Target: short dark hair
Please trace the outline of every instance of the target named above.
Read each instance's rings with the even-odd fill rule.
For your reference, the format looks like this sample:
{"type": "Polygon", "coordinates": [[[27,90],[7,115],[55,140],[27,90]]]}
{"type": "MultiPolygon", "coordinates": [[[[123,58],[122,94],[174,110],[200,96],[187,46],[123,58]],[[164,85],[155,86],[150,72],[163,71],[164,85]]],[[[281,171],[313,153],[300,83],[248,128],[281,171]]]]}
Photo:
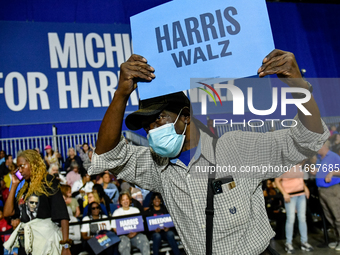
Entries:
{"type": "Polygon", "coordinates": [[[132,198],[129,192],[127,191],[123,191],[125,192],[121,192],[119,196],[118,201],[121,207],[122,205],[121,204],[121,200],[123,196],[124,195],[128,196],[128,197],[130,201],[130,205],[132,201],[132,198]]]}
{"type": "Polygon", "coordinates": [[[83,179],[87,174],[88,174],[86,170],[82,170],[81,172],[80,170],[80,174],[83,179]]]}

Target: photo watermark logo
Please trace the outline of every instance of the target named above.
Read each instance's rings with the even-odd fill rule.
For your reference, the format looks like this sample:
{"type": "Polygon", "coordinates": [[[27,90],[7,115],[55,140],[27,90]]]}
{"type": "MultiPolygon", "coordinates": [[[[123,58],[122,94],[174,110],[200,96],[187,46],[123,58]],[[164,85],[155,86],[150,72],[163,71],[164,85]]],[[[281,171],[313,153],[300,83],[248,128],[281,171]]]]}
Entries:
{"type": "MultiPolygon", "coordinates": [[[[295,105],[304,115],[311,115],[311,113],[302,105],[309,101],[311,97],[311,93],[308,89],[293,87],[281,87],[281,115],[285,116],[287,111],[286,109],[288,104],[295,105]],[[305,95],[305,98],[287,98],[287,93],[301,93],[305,95]]],[[[201,82],[197,82],[200,84],[205,86],[211,90],[216,96],[219,100],[221,106],[223,106],[221,98],[215,89],[227,89],[231,93],[233,104],[233,115],[245,115],[245,97],[243,91],[238,87],[233,84],[215,84],[213,88],[212,85],[209,85],[201,82]]],[[[274,113],[278,106],[278,88],[274,87],[272,89],[272,104],[269,109],[263,110],[255,109],[253,102],[253,87],[247,87],[247,105],[250,112],[256,115],[261,116],[266,116],[274,113]]],[[[259,119],[253,119],[248,121],[238,122],[229,121],[225,119],[213,119],[213,126],[230,123],[231,125],[236,124],[241,124],[245,127],[246,123],[251,127],[260,127],[264,125],[263,120],[259,119]],[[260,125],[252,125],[251,122],[260,122],[260,125]]],[[[207,115],[207,98],[205,94],[201,94],[200,100],[201,104],[201,115],[207,115]]],[[[285,127],[290,127],[298,125],[295,120],[290,119],[288,120],[282,120],[281,125],[285,127]],[[294,124],[290,125],[285,125],[285,121],[294,122],[294,124]]],[[[213,94],[206,89],[199,87],[199,88],[207,93],[213,100],[216,107],[217,105],[216,99],[213,94]]],[[[273,126],[277,119],[267,119],[264,121],[271,121],[273,126]]]]}

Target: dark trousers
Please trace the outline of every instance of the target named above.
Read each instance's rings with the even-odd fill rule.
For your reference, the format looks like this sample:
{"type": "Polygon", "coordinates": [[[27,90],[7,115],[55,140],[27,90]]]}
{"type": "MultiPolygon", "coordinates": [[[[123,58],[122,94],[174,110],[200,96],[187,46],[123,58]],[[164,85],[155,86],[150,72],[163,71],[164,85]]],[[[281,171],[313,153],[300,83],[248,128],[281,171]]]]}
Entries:
{"type": "Polygon", "coordinates": [[[337,241],[340,241],[340,184],[336,184],[327,188],[319,188],[319,192],[320,202],[322,206],[324,213],[325,216],[328,221],[335,230],[337,241]]]}
{"type": "Polygon", "coordinates": [[[176,255],[180,255],[180,252],[177,243],[175,239],[175,236],[173,231],[169,230],[166,232],[163,230],[159,231],[161,232],[154,232],[152,236],[153,244],[153,253],[154,255],[158,255],[161,244],[161,240],[167,241],[172,249],[173,253],[176,255]]]}
{"type": "Polygon", "coordinates": [[[260,254],[261,255],[281,255],[269,245],[265,251],[260,254]]]}
{"type": "Polygon", "coordinates": [[[18,255],[27,255],[24,248],[23,247],[19,247],[18,251],[18,255]]]}

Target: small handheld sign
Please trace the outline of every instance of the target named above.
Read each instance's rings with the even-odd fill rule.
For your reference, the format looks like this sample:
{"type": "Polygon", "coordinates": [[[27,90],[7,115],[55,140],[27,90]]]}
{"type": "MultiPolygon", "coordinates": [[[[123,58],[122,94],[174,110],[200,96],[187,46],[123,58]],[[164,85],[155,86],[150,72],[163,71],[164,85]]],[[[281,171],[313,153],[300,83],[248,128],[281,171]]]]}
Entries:
{"type": "Polygon", "coordinates": [[[145,99],[185,90],[190,88],[190,78],[241,78],[256,75],[264,57],[274,49],[274,45],[265,0],[243,0],[235,1],[227,0],[219,1],[197,0],[193,6],[192,1],[172,1],[131,17],[131,27],[134,53],[141,55],[147,59],[149,64],[154,67],[156,77],[152,82],[141,84],[139,88],[140,99],[145,99]]]}
{"type": "Polygon", "coordinates": [[[141,216],[134,216],[136,217],[123,218],[114,220],[116,221],[116,229],[117,235],[122,235],[127,234],[133,232],[140,232],[144,231],[143,221],[143,217],[141,216]]]}
{"type": "Polygon", "coordinates": [[[89,246],[91,247],[95,254],[98,254],[116,243],[120,242],[120,238],[114,233],[110,231],[106,231],[102,233],[95,236],[89,240],[88,241],[89,246]]]}
{"type": "Polygon", "coordinates": [[[174,227],[174,225],[170,215],[169,214],[166,214],[162,215],[146,217],[148,227],[149,231],[153,231],[157,229],[157,228],[162,229],[167,228],[174,227]]]}

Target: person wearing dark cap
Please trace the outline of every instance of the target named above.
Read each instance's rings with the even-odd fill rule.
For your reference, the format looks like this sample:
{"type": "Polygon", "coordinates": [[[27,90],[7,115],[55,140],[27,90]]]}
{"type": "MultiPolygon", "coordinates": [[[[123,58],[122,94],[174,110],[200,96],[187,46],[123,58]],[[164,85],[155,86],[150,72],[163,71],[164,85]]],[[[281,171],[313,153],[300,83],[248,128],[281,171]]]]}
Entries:
{"type": "MultiPolygon", "coordinates": [[[[132,55],[129,60],[121,65],[119,84],[112,101],[104,117],[98,135],[97,146],[93,155],[92,164],[89,170],[89,174],[98,174],[108,169],[119,178],[135,184],[142,188],[161,193],[176,228],[188,255],[215,254],[277,254],[269,245],[271,239],[274,235],[267,218],[261,186],[262,179],[278,177],[281,173],[270,171],[264,172],[247,177],[245,175],[216,172],[215,180],[233,180],[226,186],[222,184],[223,192],[213,195],[212,199],[207,199],[209,170],[200,172],[200,169],[215,166],[232,166],[239,170],[243,166],[261,165],[284,166],[300,162],[308,155],[315,154],[329,136],[328,129],[321,120],[318,107],[313,97],[303,105],[312,115],[307,117],[299,110],[296,120],[297,125],[289,129],[266,133],[234,132],[226,133],[217,140],[216,149],[212,149],[216,141],[207,127],[193,117],[190,108],[190,102],[182,92],[140,101],[139,110],[126,117],[126,126],[131,129],[144,128],[148,134],[150,148],[126,144],[121,132],[125,109],[129,96],[137,86],[137,80],[151,81],[155,78],[154,70],[142,56],[132,55]],[[214,201],[213,224],[206,225],[206,208],[210,201],[214,201]],[[211,245],[205,244],[213,240],[211,245]]],[[[264,60],[258,71],[260,77],[277,73],[289,86],[310,89],[309,84],[303,80],[293,54],[279,50],[273,50],[264,60]]],[[[210,208],[207,213],[212,216],[210,208]]],[[[302,95],[294,94],[296,98],[302,95]]]]}

